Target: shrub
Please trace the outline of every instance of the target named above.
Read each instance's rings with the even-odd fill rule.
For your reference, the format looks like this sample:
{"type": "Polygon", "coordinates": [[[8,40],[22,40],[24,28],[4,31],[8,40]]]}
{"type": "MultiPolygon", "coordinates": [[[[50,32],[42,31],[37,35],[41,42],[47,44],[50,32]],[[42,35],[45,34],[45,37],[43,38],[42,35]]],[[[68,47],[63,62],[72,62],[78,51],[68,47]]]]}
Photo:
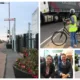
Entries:
{"type": "Polygon", "coordinates": [[[14,65],[19,69],[23,71],[27,72],[33,76],[34,78],[38,78],[38,50],[34,49],[30,49],[32,50],[26,50],[28,51],[24,53],[26,54],[23,53],[23,57],[16,60],[15,64],[14,65]],[[25,56],[25,57],[24,58],[24,56],[25,56]]]}
{"type": "Polygon", "coordinates": [[[75,66],[75,71],[79,71],[79,70],[78,66],[75,66]]]}

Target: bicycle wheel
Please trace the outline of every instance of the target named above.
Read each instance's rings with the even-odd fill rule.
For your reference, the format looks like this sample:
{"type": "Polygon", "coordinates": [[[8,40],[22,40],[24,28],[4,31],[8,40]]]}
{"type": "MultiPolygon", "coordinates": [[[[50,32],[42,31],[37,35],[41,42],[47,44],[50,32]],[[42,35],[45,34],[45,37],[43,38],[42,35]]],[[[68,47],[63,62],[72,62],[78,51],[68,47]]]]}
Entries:
{"type": "Polygon", "coordinates": [[[67,39],[67,35],[62,31],[58,31],[54,32],[51,38],[52,43],[57,46],[60,46],[64,44],[65,42],[66,44],[67,39]]]}

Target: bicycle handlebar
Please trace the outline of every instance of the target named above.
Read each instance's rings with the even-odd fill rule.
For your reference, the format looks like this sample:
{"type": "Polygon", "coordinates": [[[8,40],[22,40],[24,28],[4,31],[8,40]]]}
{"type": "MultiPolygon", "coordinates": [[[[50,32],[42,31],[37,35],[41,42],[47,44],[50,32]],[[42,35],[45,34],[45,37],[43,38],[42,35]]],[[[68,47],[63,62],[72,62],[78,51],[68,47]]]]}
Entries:
{"type": "Polygon", "coordinates": [[[68,19],[63,19],[63,23],[64,22],[70,21],[70,18],[66,18],[68,19]]]}
{"type": "Polygon", "coordinates": [[[64,27],[69,20],[70,22],[70,18],[66,18],[68,19],[63,19],[63,21],[64,27]]]}

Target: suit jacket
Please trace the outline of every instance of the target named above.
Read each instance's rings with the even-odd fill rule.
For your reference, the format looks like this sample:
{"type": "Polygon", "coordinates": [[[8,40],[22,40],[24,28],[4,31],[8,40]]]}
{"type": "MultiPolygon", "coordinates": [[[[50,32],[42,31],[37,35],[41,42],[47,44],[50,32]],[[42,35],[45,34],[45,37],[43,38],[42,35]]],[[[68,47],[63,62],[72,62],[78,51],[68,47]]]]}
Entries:
{"type": "Polygon", "coordinates": [[[64,66],[62,62],[63,61],[61,61],[58,66],[58,73],[60,77],[60,73],[69,74],[71,76],[68,78],[72,78],[73,74],[73,72],[71,62],[67,61],[66,60],[66,64],[64,66]]]}
{"type": "Polygon", "coordinates": [[[41,77],[47,78],[52,77],[54,77],[55,71],[55,69],[54,64],[51,64],[50,66],[49,73],[50,74],[46,75],[46,63],[42,63],[40,69],[41,67],[40,71],[41,77]]]}

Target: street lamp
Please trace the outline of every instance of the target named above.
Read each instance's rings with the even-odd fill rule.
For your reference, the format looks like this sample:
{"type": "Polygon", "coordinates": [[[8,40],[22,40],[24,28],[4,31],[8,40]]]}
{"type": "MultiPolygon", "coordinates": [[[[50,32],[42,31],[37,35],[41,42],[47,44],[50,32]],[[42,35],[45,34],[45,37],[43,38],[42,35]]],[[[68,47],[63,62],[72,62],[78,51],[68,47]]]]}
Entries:
{"type": "MultiPolygon", "coordinates": [[[[12,30],[13,30],[12,33],[12,47],[16,53],[16,18],[12,18],[8,19],[9,18],[3,20],[6,21],[14,21],[14,26],[12,30]],[[14,44],[14,49],[13,46],[13,42],[14,44]],[[14,39],[14,43],[13,41],[14,39]]],[[[9,34],[9,31],[8,32],[9,34]]]]}
{"type": "MultiPolygon", "coordinates": [[[[7,2],[0,2],[0,4],[8,4],[8,6],[9,18],[10,19],[10,6],[10,2],[6,3],[7,2]]],[[[11,41],[10,36],[10,21],[9,19],[9,38],[11,41]]],[[[10,42],[9,41],[9,43],[10,43],[10,42]]]]}

